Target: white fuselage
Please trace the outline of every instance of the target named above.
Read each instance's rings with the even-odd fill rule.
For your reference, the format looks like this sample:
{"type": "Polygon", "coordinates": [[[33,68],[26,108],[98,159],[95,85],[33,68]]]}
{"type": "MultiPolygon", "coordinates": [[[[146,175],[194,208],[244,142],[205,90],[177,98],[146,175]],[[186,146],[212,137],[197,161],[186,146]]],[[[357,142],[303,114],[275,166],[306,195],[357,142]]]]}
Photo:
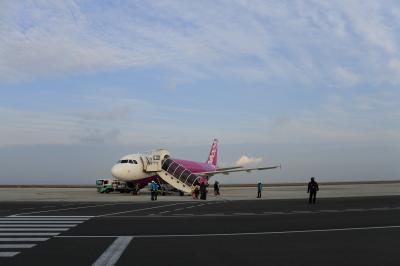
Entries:
{"type": "Polygon", "coordinates": [[[111,172],[113,176],[119,180],[128,182],[129,181],[134,181],[146,178],[152,176],[152,175],[153,174],[144,172],[144,168],[143,163],[141,159],[141,155],[137,154],[133,154],[131,155],[127,155],[123,157],[112,167],[111,172]]]}

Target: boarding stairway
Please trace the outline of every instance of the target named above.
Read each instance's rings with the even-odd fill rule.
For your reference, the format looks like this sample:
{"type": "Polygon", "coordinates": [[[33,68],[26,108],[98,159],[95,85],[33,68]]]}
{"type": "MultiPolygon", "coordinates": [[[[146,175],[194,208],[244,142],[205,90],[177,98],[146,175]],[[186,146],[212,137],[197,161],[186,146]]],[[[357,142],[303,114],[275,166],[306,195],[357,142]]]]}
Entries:
{"type": "Polygon", "coordinates": [[[192,193],[195,187],[198,183],[199,176],[193,173],[189,170],[169,157],[168,151],[164,150],[156,150],[151,153],[150,156],[142,157],[142,161],[144,166],[144,172],[153,172],[162,178],[166,182],[175,188],[181,191],[188,193],[192,193]]]}
{"type": "Polygon", "coordinates": [[[158,175],[165,181],[177,189],[187,193],[191,193],[197,183],[199,176],[193,173],[189,170],[173,160],[169,158],[163,161],[162,167],[163,171],[159,172],[158,175]]]}

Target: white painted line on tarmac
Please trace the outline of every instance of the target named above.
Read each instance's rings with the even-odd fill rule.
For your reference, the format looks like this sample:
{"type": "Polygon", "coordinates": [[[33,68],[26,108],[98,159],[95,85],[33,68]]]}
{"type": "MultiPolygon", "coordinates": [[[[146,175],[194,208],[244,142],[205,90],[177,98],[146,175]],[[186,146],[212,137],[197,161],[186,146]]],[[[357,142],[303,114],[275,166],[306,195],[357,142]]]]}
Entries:
{"type": "Polygon", "coordinates": [[[88,219],[96,216],[91,215],[89,216],[87,215],[83,216],[77,215],[11,215],[6,217],[23,218],[64,218],[81,219],[88,219]]]}
{"type": "Polygon", "coordinates": [[[159,214],[169,213],[171,211],[162,211],[164,212],[159,212],[159,214]]]}
{"type": "Polygon", "coordinates": [[[0,249],[14,249],[27,248],[31,248],[37,245],[35,244],[0,244],[0,249]]]}
{"type": "Polygon", "coordinates": [[[365,209],[353,208],[351,209],[346,209],[343,211],[350,212],[354,212],[365,211],[365,209]]]}
{"type": "Polygon", "coordinates": [[[46,241],[50,238],[0,238],[0,242],[22,242],[33,241],[31,242],[36,241],[46,241]]]}
{"type": "Polygon", "coordinates": [[[107,249],[96,261],[93,265],[94,266],[108,266],[115,265],[120,257],[127,247],[133,238],[132,236],[121,236],[116,239],[107,249]]]}
{"type": "Polygon", "coordinates": [[[118,205],[122,203],[109,203],[107,204],[101,204],[85,206],[75,207],[65,208],[48,210],[38,211],[29,212],[23,213],[15,214],[15,216],[24,215],[36,214],[40,213],[53,212],[71,210],[83,209],[88,208],[103,207],[105,206],[118,205]]]}
{"type": "Polygon", "coordinates": [[[38,232],[32,233],[31,232],[25,233],[19,233],[21,232],[15,233],[16,232],[10,233],[1,233],[0,231],[0,236],[55,236],[61,234],[59,233],[51,233],[47,232],[37,233],[38,232]]]}
{"type": "Polygon", "coordinates": [[[184,208],[189,209],[196,207],[197,206],[189,206],[184,208]]]}
{"type": "Polygon", "coordinates": [[[0,252],[0,257],[13,257],[21,252],[0,252]]]}
{"type": "Polygon", "coordinates": [[[44,224],[42,223],[51,224],[77,224],[85,222],[83,221],[40,221],[34,220],[36,221],[28,220],[8,220],[4,221],[0,221],[0,224],[34,224],[32,223],[39,224],[44,224]]]}
{"type": "Polygon", "coordinates": [[[75,224],[0,224],[0,228],[3,227],[74,227],[77,225],[75,224]]]}
{"type": "MultiPolygon", "coordinates": [[[[393,226],[383,226],[361,227],[335,228],[321,229],[300,230],[278,231],[257,232],[239,233],[221,233],[199,234],[180,234],[158,235],[142,235],[126,236],[124,237],[141,238],[168,238],[191,237],[207,237],[230,236],[241,236],[264,235],[287,234],[309,233],[330,232],[350,231],[369,230],[397,229],[400,229],[400,225],[395,225],[393,226]]],[[[100,235],[96,236],[84,235],[66,236],[61,235],[55,236],[55,238],[110,238],[123,237],[118,235],[100,235]]]]}
{"type": "Polygon", "coordinates": [[[0,218],[0,221],[5,221],[9,220],[22,221],[26,220],[39,221],[64,221],[62,220],[69,221],[85,221],[91,218],[55,218],[47,217],[49,218],[43,217],[45,218],[33,217],[6,217],[4,218],[0,218]]]}
{"type": "Polygon", "coordinates": [[[255,213],[246,213],[240,212],[242,213],[232,213],[235,215],[255,215],[255,213]]]}
{"type": "Polygon", "coordinates": [[[0,231],[66,231],[70,229],[71,228],[50,228],[44,227],[42,228],[0,228],[0,231]]]}
{"type": "Polygon", "coordinates": [[[263,235],[286,234],[306,233],[327,232],[349,231],[366,230],[372,230],[387,229],[400,228],[400,224],[395,226],[385,226],[363,227],[356,227],[342,228],[320,229],[300,230],[280,231],[260,232],[238,233],[227,233],[205,234],[199,234],[177,235],[143,235],[133,236],[136,238],[162,238],[185,237],[201,237],[224,236],[238,236],[259,235],[263,235]]]}
{"type": "Polygon", "coordinates": [[[146,210],[150,210],[155,209],[167,207],[179,205],[191,203],[189,202],[185,202],[181,203],[177,203],[164,205],[152,207],[137,209],[125,211],[110,213],[97,216],[98,217],[103,217],[115,215],[120,214],[133,212],[137,212],[146,210]]]}
{"type": "Polygon", "coordinates": [[[263,212],[263,214],[271,215],[280,214],[286,214],[284,212],[280,212],[276,211],[278,212],[263,212]]]}

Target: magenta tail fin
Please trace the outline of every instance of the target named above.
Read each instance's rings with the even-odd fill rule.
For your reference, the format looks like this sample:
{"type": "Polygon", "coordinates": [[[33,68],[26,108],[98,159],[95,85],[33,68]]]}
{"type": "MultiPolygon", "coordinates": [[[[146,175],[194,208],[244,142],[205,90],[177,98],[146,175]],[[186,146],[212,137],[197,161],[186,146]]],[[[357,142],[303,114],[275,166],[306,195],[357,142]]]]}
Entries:
{"type": "Polygon", "coordinates": [[[218,140],[214,138],[208,158],[207,162],[208,164],[216,166],[217,164],[218,145],[218,140]]]}

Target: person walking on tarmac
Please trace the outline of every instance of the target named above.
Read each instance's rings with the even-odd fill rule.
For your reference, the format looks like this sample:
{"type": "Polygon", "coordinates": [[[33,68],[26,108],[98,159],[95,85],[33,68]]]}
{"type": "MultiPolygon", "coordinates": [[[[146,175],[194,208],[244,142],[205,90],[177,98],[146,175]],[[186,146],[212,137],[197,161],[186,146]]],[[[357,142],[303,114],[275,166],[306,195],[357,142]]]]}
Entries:
{"type": "Polygon", "coordinates": [[[158,184],[153,180],[150,184],[151,196],[151,200],[157,200],[158,186],[158,184]]]}
{"type": "Polygon", "coordinates": [[[220,195],[219,188],[219,182],[217,181],[215,181],[214,186],[214,195],[216,196],[220,195]]]}
{"type": "Polygon", "coordinates": [[[315,181],[314,177],[311,177],[311,181],[308,184],[308,188],[307,193],[309,193],[309,204],[313,203],[314,205],[316,202],[316,197],[317,191],[319,191],[318,183],[315,181]]]}
{"type": "Polygon", "coordinates": [[[203,180],[203,182],[201,182],[200,187],[200,199],[202,200],[206,200],[207,194],[207,189],[206,184],[203,180]]]}
{"type": "Polygon", "coordinates": [[[257,193],[257,198],[261,198],[262,186],[262,184],[260,180],[257,185],[257,189],[258,195],[257,193]]]}

